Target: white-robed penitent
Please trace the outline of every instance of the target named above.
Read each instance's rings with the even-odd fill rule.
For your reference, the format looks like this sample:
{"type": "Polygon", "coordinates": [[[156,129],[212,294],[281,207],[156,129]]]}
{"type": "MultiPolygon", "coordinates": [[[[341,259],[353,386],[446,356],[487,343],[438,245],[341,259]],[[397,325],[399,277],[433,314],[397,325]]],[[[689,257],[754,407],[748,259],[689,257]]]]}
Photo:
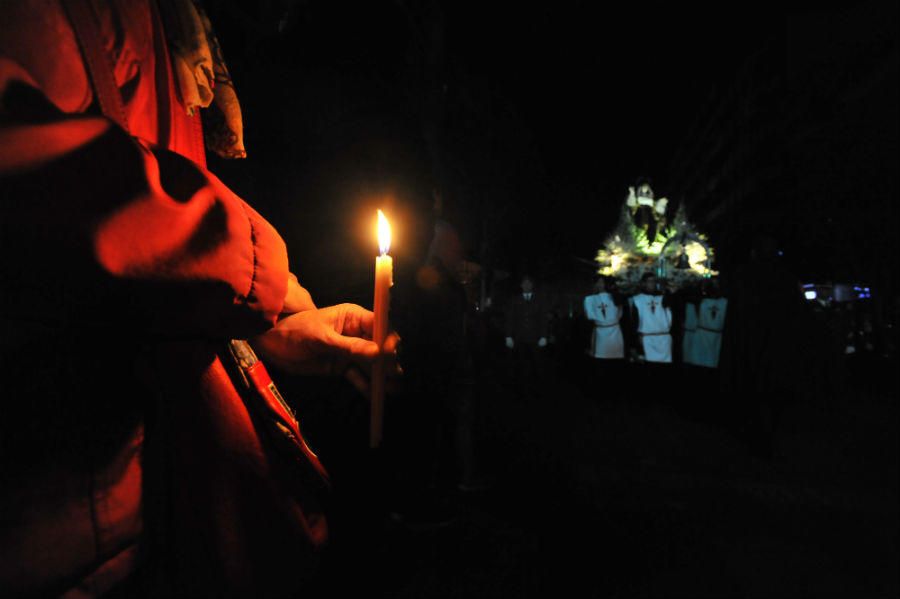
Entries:
{"type": "Polygon", "coordinates": [[[645,361],[672,363],[672,340],[670,332],[672,320],[671,310],[663,305],[663,295],[651,295],[642,293],[631,297],[630,301],[637,311],[638,317],[638,326],[637,330],[641,340],[645,361]]]}
{"type": "Polygon", "coordinates": [[[684,324],[684,332],[682,342],[682,362],[690,364],[696,364],[696,360],[694,354],[694,347],[695,335],[698,324],[698,320],[697,307],[695,303],[686,303],[685,307],[684,324]]]}
{"type": "Polygon", "coordinates": [[[584,308],[587,318],[592,321],[594,326],[589,354],[594,358],[607,359],[616,359],[624,357],[624,345],[623,336],[620,324],[621,316],[621,308],[614,303],[612,295],[606,292],[596,294],[585,297],[584,302],[584,308]]]}
{"type": "Polygon", "coordinates": [[[704,298],[700,303],[698,310],[698,326],[694,337],[693,348],[694,363],[698,365],[717,369],[719,361],[727,304],[727,298],[704,298]]]}

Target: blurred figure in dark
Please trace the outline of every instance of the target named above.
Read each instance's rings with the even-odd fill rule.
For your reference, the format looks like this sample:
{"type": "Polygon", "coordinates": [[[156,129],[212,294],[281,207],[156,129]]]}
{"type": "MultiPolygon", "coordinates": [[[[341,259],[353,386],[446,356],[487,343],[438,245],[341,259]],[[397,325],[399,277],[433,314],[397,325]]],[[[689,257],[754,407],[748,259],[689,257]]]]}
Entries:
{"type": "Polygon", "coordinates": [[[678,384],[672,364],[672,311],[669,305],[669,299],[664,292],[659,280],[654,274],[648,272],[641,277],[640,293],[633,295],[628,299],[629,311],[628,327],[631,331],[626,337],[631,348],[630,378],[639,381],[642,392],[633,396],[633,400],[648,406],[655,407],[678,395],[672,392],[672,387],[678,384]]]}
{"type": "Polygon", "coordinates": [[[465,289],[457,275],[463,262],[463,246],[456,229],[446,221],[437,221],[424,265],[419,268],[408,296],[399,298],[396,313],[403,342],[405,390],[399,399],[392,418],[396,419],[397,450],[394,454],[400,495],[395,503],[395,515],[410,521],[422,520],[434,522],[448,515],[447,499],[455,490],[468,490],[473,484],[475,472],[474,422],[475,398],[474,366],[467,327],[467,298],[465,289]]]}
{"type": "Polygon", "coordinates": [[[701,289],[702,297],[697,308],[697,324],[695,336],[692,346],[692,363],[707,368],[718,368],[719,362],[728,301],[722,294],[718,279],[708,279],[703,281],[701,289]]]}
{"type": "Polygon", "coordinates": [[[681,385],[690,392],[685,407],[691,411],[693,416],[703,420],[711,419],[717,422],[722,419],[721,409],[719,365],[722,341],[725,327],[728,301],[723,295],[720,280],[716,278],[702,280],[698,294],[685,303],[682,348],[682,370],[681,385]]]}
{"type": "Polygon", "coordinates": [[[513,385],[520,398],[535,398],[541,396],[545,382],[546,358],[544,352],[548,344],[549,324],[546,299],[535,288],[534,278],[526,274],[520,281],[521,292],[511,297],[506,308],[505,327],[505,346],[511,352],[513,385]]]}
{"type": "Polygon", "coordinates": [[[698,324],[698,315],[697,306],[699,299],[695,294],[688,291],[683,296],[683,314],[681,322],[681,362],[687,365],[691,365],[696,363],[694,356],[694,341],[698,324]]]}
{"type": "Polygon", "coordinates": [[[617,389],[620,383],[621,366],[625,356],[625,349],[621,323],[624,310],[621,299],[612,293],[612,289],[608,288],[608,279],[600,276],[595,283],[594,288],[595,293],[584,298],[583,304],[585,315],[592,324],[593,329],[587,354],[592,358],[593,384],[594,390],[605,389],[617,389]]]}
{"type": "MultiPolygon", "coordinates": [[[[672,362],[680,366],[686,362],[685,347],[690,345],[693,340],[692,330],[696,330],[696,308],[701,296],[700,285],[692,284],[678,287],[674,286],[665,297],[666,305],[671,309],[673,322],[670,331],[672,338],[672,362]]],[[[678,378],[684,378],[682,372],[678,378]]]]}
{"type": "Polygon", "coordinates": [[[776,430],[786,407],[797,402],[799,382],[805,368],[801,360],[803,325],[808,320],[797,280],[779,256],[775,239],[768,235],[759,235],[754,240],[748,262],[734,274],[729,311],[729,328],[724,340],[722,360],[723,381],[735,408],[734,417],[743,431],[752,453],[770,460],[776,453],[776,430]]]}

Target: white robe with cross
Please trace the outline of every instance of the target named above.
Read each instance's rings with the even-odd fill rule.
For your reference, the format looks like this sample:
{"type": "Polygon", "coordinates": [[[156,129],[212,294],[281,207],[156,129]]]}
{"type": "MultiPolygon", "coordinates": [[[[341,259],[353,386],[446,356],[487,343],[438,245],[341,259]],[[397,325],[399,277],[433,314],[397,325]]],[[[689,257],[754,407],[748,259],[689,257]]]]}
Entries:
{"type": "Polygon", "coordinates": [[[621,318],[621,309],[614,303],[612,295],[606,292],[596,294],[585,297],[584,302],[584,308],[587,318],[592,321],[594,327],[589,354],[594,358],[607,359],[616,359],[624,357],[624,344],[622,332],[619,322],[621,318]]]}
{"type": "Polygon", "coordinates": [[[663,305],[663,295],[651,295],[642,293],[631,297],[630,301],[637,311],[638,317],[638,324],[637,331],[640,335],[645,361],[650,362],[672,363],[672,338],[670,332],[672,321],[671,309],[663,305]]]}
{"type": "Polygon", "coordinates": [[[693,358],[695,364],[711,368],[718,368],[727,304],[727,298],[704,298],[700,303],[698,310],[698,325],[694,340],[693,358]]]}

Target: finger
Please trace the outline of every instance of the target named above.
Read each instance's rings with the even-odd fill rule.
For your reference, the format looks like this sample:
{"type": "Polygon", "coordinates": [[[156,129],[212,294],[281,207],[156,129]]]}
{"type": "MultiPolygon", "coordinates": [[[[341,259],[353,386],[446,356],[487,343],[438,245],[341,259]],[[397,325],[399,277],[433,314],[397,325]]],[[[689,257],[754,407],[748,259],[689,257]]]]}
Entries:
{"type": "Polygon", "coordinates": [[[395,332],[391,331],[388,335],[385,340],[382,351],[386,354],[397,354],[397,349],[401,340],[400,336],[395,332]]]}
{"type": "Polygon", "coordinates": [[[330,349],[348,358],[359,362],[366,363],[373,361],[379,354],[378,346],[373,341],[357,337],[347,336],[336,333],[327,336],[327,342],[330,349]]]}
{"type": "Polygon", "coordinates": [[[395,332],[391,332],[386,339],[382,350],[382,354],[385,364],[385,371],[389,377],[394,378],[399,377],[402,373],[402,369],[399,364],[397,351],[400,340],[399,335],[395,332]]]}
{"type": "Polygon", "coordinates": [[[371,339],[374,325],[374,313],[356,304],[345,304],[341,306],[345,310],[344,325],[343,330],[338,332],[348,336],[361,337],[371,339]]]}

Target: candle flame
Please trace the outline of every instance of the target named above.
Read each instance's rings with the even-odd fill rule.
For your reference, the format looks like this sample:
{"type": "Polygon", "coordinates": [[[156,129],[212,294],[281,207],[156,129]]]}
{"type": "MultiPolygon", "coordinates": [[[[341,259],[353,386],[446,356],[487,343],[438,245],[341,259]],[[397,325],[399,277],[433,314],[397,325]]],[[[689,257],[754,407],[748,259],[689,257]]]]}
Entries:
{"type": "Polygon", "coordinates": [[[390,249],[391,239],[391,229],[388,221],[380,209],[377,212],[378,216],[377,233],[379,247],[381,255],[386,255],[390,249]]]}

